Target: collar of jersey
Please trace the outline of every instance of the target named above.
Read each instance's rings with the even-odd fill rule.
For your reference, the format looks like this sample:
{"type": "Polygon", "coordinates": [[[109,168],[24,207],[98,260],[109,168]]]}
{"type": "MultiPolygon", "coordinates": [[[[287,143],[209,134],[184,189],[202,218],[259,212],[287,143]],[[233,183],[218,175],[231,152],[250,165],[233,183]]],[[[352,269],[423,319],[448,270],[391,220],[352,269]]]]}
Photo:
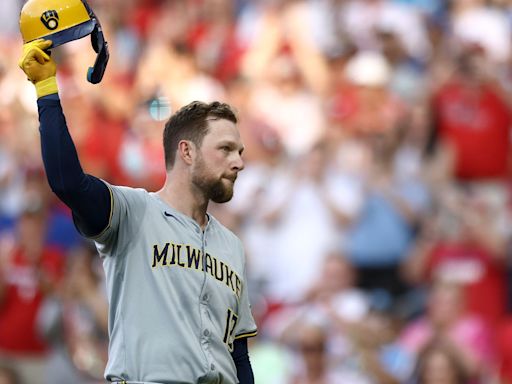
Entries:
{"type": "MultiPolygon", "coordinates": [[[[151,193],[158,201],[162,207],[162,214],[166,217],[174,217],[179,220],[184,220],[189,223],[193,224],[196,228],[202,229],[199,225],[194,219],[187,215],[177,210],[161,199],[157,193],[151,193]]],[[[207,223],[205,229],[209,227],[213,221],[213,217],[207,212],[206,214],[207,218],[207,223]]]]}

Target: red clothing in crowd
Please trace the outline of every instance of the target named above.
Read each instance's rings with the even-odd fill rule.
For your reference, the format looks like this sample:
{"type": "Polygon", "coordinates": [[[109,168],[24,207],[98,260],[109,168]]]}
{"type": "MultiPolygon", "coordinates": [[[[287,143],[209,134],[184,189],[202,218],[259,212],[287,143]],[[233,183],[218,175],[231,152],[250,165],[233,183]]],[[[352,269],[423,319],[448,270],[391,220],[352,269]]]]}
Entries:
{"type": "Polygon", "coordinates": [[[63,274],[64,264],[63,254],[56,248],[45,248],[41,256],[39,265],[29,263],[21,250],[17,250],[8,264],[2,277],[5,291],[4,296],[0,301],[0,351],[10,354],[39,355],[46,351],[46,345],[37,332],[36,321],[40,306],[44,298],[44,294],[41,289],[41,276],[54,282],[63,274]]]}
{"type": "Polygon", "coordinates": [[[510,317],[505,320],[503,324],[498,330],[497,340],[498,342],[498,349],[500,360],[500,376],[504,383],[512,383],[512,318],[510,317]]]}
{"type": "Polygon", "coordinates": [[[125,184],[126,181],[123,172],[119,163],[119,156],[123,135],[126,129],[126,122],[121,119],[115,119],[108,116],[100,111],[97,112],[90,124],[90,129],[82,147],[78,149],[82,164],[86,172],[101,178],[107,179],[114,184],[125,184]]]}
{"type": "Polygon", "coordinates": [[[389,132],[393,130],[404,115],[404,109],[402,104],[399,99],[385,89],[377,88],[366,88],[348,83],[340,86],[337,91],[330,100],[328,106],[328,112],[329,116],[333,121],[341,123],[345,131],[359,134],[363,134],[385,132],[389,132]]]}
{"type": "Polygon", "coordinates": [[[453,80],[442,87],[434,97],[434,111],[438,132],[441,139],[453,146],[456,156],[456,176],[464,180],[487,179],[501,179],[509,173],[510,127],[511,121],[509,108],[496,85],[483,84],[478,87],[472,87],[458,80],[453,80]]]}
{"type": "Polygon", "coordinates": [[[240,69],[241,60],[245,51],[238,39],[236,35],[236,28],[232,25],[222,27],[211,25],[207,23],[199,23],[189,30],[188,43],[195,52],[200,52],[199,57],[200,61],[207,61],[207,63],[200,63],[207,66],[200,69],[205,70],[217,79],[224,83],[237,77],[240,69]]]}
{"type": "Polygon", "coordinates": [[[453,244],[439,244],[430,255],[427,266],[427,278],[443,277],[464,284],[467,307],[470,312],[478,314],[491,325],[496,325],[502,318],[505,312],[506,304],[506,283],[504,269],[488,252],[478,247],[455,243],[453,244]]]}

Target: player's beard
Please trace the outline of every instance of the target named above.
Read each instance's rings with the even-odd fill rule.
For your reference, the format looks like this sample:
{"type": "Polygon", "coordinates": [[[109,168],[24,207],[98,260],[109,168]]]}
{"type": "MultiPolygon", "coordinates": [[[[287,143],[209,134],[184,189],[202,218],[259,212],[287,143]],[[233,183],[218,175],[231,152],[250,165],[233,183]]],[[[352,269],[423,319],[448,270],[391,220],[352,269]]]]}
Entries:
{"type": "Polygon", "coordinates": [[[216,203],[224,203],[232,199],[234,181],[232,182],[228,180],[223,180],[223,177],[213,176],[209,170],[202,156],[198,158],[192,174],[192,183],[200,190],[201,190],[208,199],[216,203]]]}

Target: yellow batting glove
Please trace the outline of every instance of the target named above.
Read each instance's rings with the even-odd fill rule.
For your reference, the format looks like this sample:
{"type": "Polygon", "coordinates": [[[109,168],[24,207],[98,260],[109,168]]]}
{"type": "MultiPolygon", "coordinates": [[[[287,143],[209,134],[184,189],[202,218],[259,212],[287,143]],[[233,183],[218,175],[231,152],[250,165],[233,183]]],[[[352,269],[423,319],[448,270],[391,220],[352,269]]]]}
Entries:
{"type": "Polygon", "coordinates": [[[51,94],[57,93],[58,91],[56,79],[56,66],[55,62],[44,50],[49,49],[53,43],[49,40],[44,40],[40,39],[24,44],[22,56],[19,61],[19,65],[31,82],[35,84],[38,99],[39,98],[51,94]]]}

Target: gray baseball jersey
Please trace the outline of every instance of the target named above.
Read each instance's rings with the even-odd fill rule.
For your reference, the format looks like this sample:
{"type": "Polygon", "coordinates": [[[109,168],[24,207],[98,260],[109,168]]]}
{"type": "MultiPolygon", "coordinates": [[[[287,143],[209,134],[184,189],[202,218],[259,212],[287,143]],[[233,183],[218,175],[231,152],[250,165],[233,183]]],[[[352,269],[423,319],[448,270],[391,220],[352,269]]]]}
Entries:
{"type": "Polygon", "coordinates": [[[109,301],[109,358],[105,374],[107,379],[114,381],[153,383],[237,383],[236,368],[231,356],[234,339],[253,336],[257,333],[248,298],[243,247],[239,239],[210,215],[205,231],[191,218],[175,210],[161,200],[157,194],[134,188],[107,185],[111,191],[112,211],[109,226],[94,239],[105,268],[109,301]]]}

